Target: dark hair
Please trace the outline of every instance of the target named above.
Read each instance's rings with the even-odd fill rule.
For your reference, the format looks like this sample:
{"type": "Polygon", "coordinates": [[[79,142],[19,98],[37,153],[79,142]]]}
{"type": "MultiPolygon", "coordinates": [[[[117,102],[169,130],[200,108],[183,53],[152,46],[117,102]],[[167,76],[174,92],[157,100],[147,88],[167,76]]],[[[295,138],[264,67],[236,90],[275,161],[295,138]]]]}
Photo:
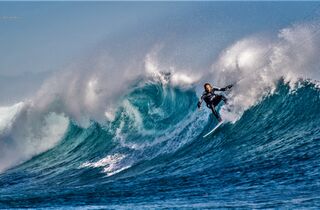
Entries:
{"type": "Polygon", "coordinates": [[[207,85],[211,86],[211,84],[209,83],[205,83],[204,86],[205,89],[207,85]]]}

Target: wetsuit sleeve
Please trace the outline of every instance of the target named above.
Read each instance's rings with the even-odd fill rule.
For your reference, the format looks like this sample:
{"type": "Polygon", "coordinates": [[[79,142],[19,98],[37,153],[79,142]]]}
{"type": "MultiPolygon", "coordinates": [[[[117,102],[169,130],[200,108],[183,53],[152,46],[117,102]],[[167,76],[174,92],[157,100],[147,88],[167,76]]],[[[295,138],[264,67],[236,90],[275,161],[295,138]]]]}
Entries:
{"type": "Polygon", "coordinates": [[[225,91],[232,88],[233,85],[229,85],[223,88],[214,87],[213,90],[214,91],[225,91]]]}
{"type": "Polygon", "coordinates": [[[199,99],[198,104],[197,102],[197,107],[200,108],[204,97],[204,95],[202,95],[199,99]]]}
{"type": "Polygon", "coordinates": [[[225,91],[225,88],[213,87],[213,91],[225,91]]]}

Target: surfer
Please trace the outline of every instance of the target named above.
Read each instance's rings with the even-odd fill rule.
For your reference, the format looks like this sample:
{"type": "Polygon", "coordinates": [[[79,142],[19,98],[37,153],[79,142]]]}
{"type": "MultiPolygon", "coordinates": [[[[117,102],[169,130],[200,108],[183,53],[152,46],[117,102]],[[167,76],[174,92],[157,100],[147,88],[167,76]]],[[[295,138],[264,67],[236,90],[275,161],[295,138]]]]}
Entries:
{"type": "Polygon", "coordinates": [[[227,103],[227,99],[225,96],[221,95],[215,93],[215,91],[225,91],[231,89],[233,85],[229,85],[224,88],[222,88],[212,87],[210,83],[205,83],[204,86],[204,90],[205,90],[202,95],[197,104],[197,105],[199,109],[201,108],[201,104],[203,100],[205,101],[208,108],[211,109],[211,110],[213,114],[219,122],[222,122],[222,120],[215,108],[221,101],[222,100],[226,103],[227,103]]]}

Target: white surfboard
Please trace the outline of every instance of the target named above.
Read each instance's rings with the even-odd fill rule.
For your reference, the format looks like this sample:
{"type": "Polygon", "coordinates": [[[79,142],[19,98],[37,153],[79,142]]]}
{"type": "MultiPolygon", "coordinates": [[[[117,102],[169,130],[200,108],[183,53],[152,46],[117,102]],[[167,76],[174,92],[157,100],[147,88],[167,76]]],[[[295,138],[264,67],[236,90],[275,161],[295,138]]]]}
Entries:
{"type": "Polygon", "coordinates": [[[205,138],[211,134],[225,122],[223,121],[220,122],[209,132],[202,137],[205,138]]]}

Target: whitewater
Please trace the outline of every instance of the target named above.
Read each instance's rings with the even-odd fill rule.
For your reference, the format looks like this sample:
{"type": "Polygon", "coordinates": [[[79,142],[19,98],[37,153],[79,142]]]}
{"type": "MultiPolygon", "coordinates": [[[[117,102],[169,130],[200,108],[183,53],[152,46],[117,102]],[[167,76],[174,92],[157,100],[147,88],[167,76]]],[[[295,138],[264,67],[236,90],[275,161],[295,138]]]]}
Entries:
{"type": "Polygon", "coordinates": [[[111,54],[102,54],[87,63],[75,64],[57,73],[47,80],[32,98],[0,109],[0,208],[37,208],[41,207],[72,208],[76,207],[121,209],[140,208],[302,208],[320,206],[320,104],[319,67],[320,45],[319,26],[315,23],[299,23],[280,30],[275,37],[270,38],[253,35],[236,41],[222,51],[209,70],[181,69],[172,64],[162,63],[159,58],[162,48],[158,43],[133,68],[114,69],[111,54]],[[207,108],[197,110],[196,104],[204,82],[210,82],[221,87],[234,83],[233,89],[225,94],[229,99],[228,105],[220,104],[219,111],[227,123],[223,125],[208,139],[201,137],[217,124],[207,108]]]}

